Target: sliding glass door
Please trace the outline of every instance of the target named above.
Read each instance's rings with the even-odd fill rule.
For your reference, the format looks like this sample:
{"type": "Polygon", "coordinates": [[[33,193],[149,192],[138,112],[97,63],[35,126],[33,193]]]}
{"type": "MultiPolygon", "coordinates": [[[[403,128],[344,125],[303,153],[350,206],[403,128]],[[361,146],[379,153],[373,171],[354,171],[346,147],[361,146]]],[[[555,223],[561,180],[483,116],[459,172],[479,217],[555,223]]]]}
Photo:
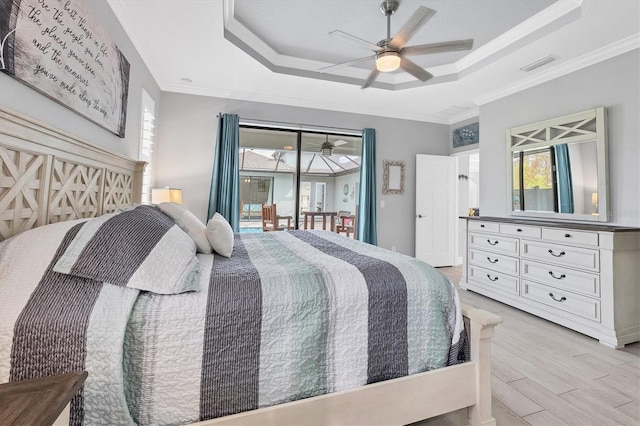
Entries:
{"type": "Polygon", "coordinates": [[[357,214],[361,143],[361,136],[355,136],[240,126],[240,166],[241,232],[260,232],[262,227],[260,211],[262,204],[276,204],[278,216],[291,216],[296,229],[304,229],[306,216],[307,228],[319,228],[334,229],[333,225],[338,221],[338,213],[348,216],[357,214]]]}
{"type": "MultiPolygon", "coordinates": [[[[359,184],[359,180],[361,145],[361,137],[357,136],[336,135],[306,132],[301,134],[300,179],[301,185],[308,185],[310,202],[307,208],[301,209],[302,216],[300,228],[304,227],[304,215],[307,216],[307,228],[317,228],[335,229],[334,225],[341,220],[338,216],[349,216],[357,214],[357,188],[359,184]]],[[[301,193],[300,205],[305,206],[301,193]]]]}

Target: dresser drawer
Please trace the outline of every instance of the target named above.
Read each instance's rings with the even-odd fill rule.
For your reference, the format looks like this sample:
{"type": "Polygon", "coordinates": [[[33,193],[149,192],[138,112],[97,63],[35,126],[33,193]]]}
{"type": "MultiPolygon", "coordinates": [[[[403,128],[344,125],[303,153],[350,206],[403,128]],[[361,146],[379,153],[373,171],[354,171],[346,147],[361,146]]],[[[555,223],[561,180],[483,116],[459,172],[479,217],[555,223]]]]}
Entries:
{"type": "Polygon", "coordinates": [[[499,233],[499,224],[494,222],[490,222],[476,221],[470,220],[468,223],[468,228],[471,230],[475,230],[488,232],[499,233]]]}
{"type": "Polygon", "coordinates": [[[510,238],[501,236],[489,235],[485,234],[469,233],[469,247],[490,250],[490,251],[513,255],[518,255],[519,249],[518,239],[510,238]]]}
{"type": "Polygon", "coordinates": [[[523,280],[521,296],[528,299],[533,300],[566,312],[595,321],[600,321],[600,301],[565,291],[541,284],[523,280]]]}
{"type": "Polygon", "coordinates": [[[518,294],[519,290],[519,278],[513,276],[471,265],[470,264],[468,277],[469,281],[481,284],[486,287],[488,287],[513,296],[518,294]]]}
{"type": "Polygon", "coordinates": [[[599,243],[599,237],[598,232],[582,231],[566,229],[546,228],[542,228],[542,239],[559,242],[566,244],[574,244],[587,245],[597,247],[599,243]]]}
{"type": "Polygon", "coordinates": [[[469,262],[475,265],[492,270],[514,275],[519,275],[519,258],[510,257],[493,253],[474,249],[469,249],[469,262]]]}
{"type": "Polygon", "coordinates": [[[521,237],[534,238],[541,238],[541,228],[536,226],[526,226],[514,224],[500,224],[500,233],[506,235],[521,237]]]}
{"type": "Polygon", "coordinates": [[[562,246],[544,242],[521,240],[521,254],[523,258],[538,260],[545,262],[557,264],[564,266],[588,270],[589,271],[598,272],[600,268],[599,255],[599,250],[566,246],[562,246]]]}
{"type": "Polygon", "coordinates": [[[567,290],[593,297],[600,297],[600,276],[597,274],[577,271],[559,266],[541,263],[522,259],[522,278],[533,280],[547,284],[560,289],[567,290]]]}

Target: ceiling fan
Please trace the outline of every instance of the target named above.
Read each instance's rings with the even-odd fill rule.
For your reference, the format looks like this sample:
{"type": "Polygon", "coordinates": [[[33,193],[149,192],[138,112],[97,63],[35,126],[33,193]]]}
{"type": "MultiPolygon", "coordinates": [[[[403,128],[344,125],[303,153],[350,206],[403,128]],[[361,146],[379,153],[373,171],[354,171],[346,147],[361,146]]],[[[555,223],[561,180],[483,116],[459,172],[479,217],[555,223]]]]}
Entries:
{"type": "Polygon", "coordinates": [[[380,6],[380,10],[387,18],[387,34],[386,38],[374,44],[338,30],[333,31],[329,34],[373,51],[376,55],[369,55],[365,57],[326,67],[320,69],[321,72],[328,72],[370,60],[375,58],[375,64],[374,68],[362,86],[363,89],[369,87],[375,80],[380,72],[391,72],[400,68],[424,82],[434,76],[425,70],[414,62],[409,60],[407,56],[430,54],[472,49],[473,39],[460,40],[411,46],[405,46],[412,36],[437,12],[421,5],[417,10],[394,37],[390,38],[390,24],[391,16],[397,11],[399,4],[398,0],[384,0],[380,6]]]}
{"type": "Polygon", "coordinates": [[[322,156],[328,157],[332,155],[335,148],[336,147],[347,144],[349,143],[345,140],[339,139],[333,142],[329,142],[328,137],[328,135],[326,135],[325,142],[323,142],[320,148],[320,153],[321,151],[322,156]]]}

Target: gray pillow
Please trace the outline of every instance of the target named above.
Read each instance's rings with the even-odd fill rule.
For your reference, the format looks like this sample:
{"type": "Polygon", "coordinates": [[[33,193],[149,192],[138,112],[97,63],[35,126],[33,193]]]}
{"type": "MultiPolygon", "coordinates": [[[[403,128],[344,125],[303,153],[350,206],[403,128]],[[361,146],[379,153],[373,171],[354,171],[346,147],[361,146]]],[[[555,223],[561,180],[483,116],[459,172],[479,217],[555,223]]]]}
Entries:
{"type": "Polygon", "coordinates": [[[119,286],[135,288],[161,294],[173,294],[199,290],[199,263],[195,254],[195,242],[185,233],[166,215],[153,206],[139,206],[134,209],[117,214],[107,215],[85,222],[54,267],[55,272],[87,278],[119,286]]]}

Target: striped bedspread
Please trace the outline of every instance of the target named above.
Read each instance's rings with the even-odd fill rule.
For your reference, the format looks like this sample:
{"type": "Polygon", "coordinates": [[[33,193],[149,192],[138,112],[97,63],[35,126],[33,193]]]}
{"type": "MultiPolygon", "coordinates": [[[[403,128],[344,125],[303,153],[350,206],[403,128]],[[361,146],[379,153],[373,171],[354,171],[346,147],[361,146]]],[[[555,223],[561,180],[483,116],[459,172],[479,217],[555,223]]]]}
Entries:
{"type": "MultiPolygon", "coordinates": [[[[46,248],[40,255],[13,253],[17,246],[40,243],[41,238],[24,233],[0,247],[0,297],[12,296],[12,312],[0,312],[0,382],[86,369],[90,373],[82,391],[73,400],[72,424],[183,424],[355,387],[446,366],[464,360],[466,346],[459,303],[454,287],[438,271],[415,259],[323,231],[274,232],[262,234],[237,234],[232,258],[198,254],[200,291],[169,295],[153,293],[54,273],[51,268],[73,237],[72,225],[56,224],[54,230],[57,249],[46,248]],[[35,263],[31,270],[22,274],[4,265],[11,259],[19,264],[35,263]]],[[[6,303],[0,298],[0,310],[6,303]]]]}

